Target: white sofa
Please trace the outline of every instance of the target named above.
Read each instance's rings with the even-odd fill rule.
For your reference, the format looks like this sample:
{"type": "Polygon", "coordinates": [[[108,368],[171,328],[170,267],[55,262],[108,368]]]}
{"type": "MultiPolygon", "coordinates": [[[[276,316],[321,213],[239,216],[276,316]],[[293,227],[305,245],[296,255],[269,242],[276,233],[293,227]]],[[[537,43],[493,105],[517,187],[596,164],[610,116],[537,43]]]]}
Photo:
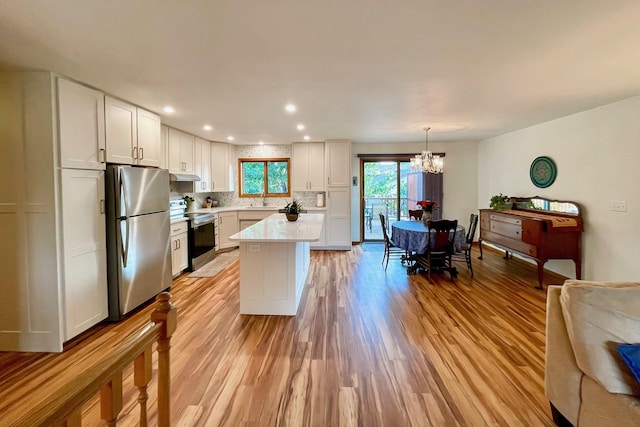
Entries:
{"type": "Polygon", "coordinates": [[[590,426],[640,426],[640,385],[616,351],[617,343],[640,343],[640,283],[611,283],[568,280],[561,286],[549,286],[547,298],[546,346],[545,365],[545,393],[550,402],[555,422],[559,425],[590,426]]]}

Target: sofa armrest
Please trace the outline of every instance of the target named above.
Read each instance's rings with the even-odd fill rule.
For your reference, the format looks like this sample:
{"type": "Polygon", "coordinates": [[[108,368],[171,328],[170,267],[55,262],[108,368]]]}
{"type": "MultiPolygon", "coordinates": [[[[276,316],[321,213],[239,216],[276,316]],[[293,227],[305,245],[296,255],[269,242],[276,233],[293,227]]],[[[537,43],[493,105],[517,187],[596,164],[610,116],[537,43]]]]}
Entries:
{"type": "Polygon", "coordinates": [[[578,416],[581,402],[580,391],[583,374],[577,366],[572,347],[569,338],[560,302],[561,286],[549,286],[547,294],[546,321],[545,381],[545,394],[549,400],[573,425],[577,425],[578,416]]]}

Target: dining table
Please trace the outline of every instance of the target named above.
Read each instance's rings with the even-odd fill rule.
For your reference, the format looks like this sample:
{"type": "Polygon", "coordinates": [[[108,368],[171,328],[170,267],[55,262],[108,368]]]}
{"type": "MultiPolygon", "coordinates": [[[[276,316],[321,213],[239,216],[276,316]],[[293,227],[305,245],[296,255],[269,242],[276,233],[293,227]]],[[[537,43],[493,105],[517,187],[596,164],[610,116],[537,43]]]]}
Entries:
{"type": "MultiPolygon", "coordinates": [[[[428,244],[428,230],[422,221],[401,220],[392,223],[391,228],[391,239],[394,245],[405,250],[412,255],[405,259],[409,262],[409,271],[415,271],[415,267],[412,267],[411,261],[416,259],[426,252],[428,244]]],[[[454,251],[457,253],[462,252],[466,238],[464,226],[457,225],[454,237],[454,251]]]]}

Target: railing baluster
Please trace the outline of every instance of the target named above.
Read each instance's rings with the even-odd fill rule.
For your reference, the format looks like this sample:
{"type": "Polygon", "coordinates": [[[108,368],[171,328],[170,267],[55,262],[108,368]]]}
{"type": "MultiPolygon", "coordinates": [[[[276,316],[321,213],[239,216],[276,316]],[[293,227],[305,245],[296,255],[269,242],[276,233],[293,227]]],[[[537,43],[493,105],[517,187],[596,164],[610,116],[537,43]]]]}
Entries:
{"type": "Polygon", "coordinates": [[[171,304],[170,299],[171,295],[165,292],[156,297],[157,305],[151,316],[151,320],[156,323],[162,323],[163,327],[157,342],[158,362],[158,427],[170,427],[170,339],[177,326],[177,313],[175,307],[171,304]]]}
{"type": "Polygon", "coordinates": [[[62,425],[64,427],[81,427],[82,425],[82,421],[81,416],[82,408],[80,407],[73,411],[62,425]]]}
{"type": "Polygon", "coordinates": [[[134,384],[138,387],[139,391],[138,400],[140,408],[140,427],[146,427],[148,422],[147,411],[147,402],[149,396],[147,390],[148,385],[152,378],[152,350],[150,346],[134,360],[134,384]]]}
{"type": "Polygon", "coordinates": [[[104,385],[100,392],[101,410],[101,418],[106,422],[108,426],[117,426],[117,419],[122,408],[123,395],[122,390],[122,371],[118,371],[113,375],[108,383],[104,385]]]}

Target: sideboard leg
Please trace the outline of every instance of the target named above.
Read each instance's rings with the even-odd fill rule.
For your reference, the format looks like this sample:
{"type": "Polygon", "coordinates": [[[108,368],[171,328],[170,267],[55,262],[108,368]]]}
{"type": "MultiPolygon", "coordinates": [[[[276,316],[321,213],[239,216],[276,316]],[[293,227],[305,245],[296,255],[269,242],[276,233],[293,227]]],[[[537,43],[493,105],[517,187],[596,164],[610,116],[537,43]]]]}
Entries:
{"type": "Polygon", "coordinates": [[[536,285],[536,289],[544,290],[543,284],[544,268],[544,262],[537,262],[538,287],[536,285]]]}
{"type": "Polygon", "coordinates": [[[482,239],[479,239],[478,242],[478,244],[480,252],[480,257],[479,255],[478,259],[482,260],[483,258],[482,239]]]}

